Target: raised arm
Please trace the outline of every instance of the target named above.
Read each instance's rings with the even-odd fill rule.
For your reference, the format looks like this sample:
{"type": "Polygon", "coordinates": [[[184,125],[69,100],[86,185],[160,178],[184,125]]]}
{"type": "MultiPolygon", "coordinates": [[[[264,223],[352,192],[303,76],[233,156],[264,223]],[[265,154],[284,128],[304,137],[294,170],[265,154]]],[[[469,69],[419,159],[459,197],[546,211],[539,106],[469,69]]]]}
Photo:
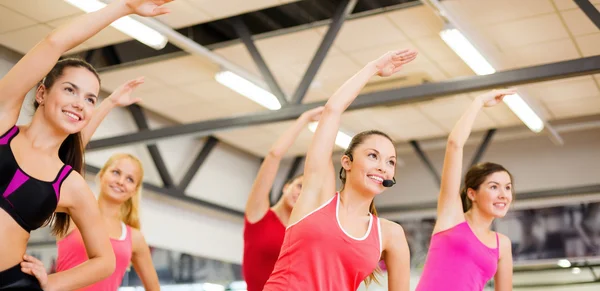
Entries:
{"type": "Polygon", "coordinates": [[[132,92],[140,85],[144,83],[144,78],[141,77],[136,79],[128,81],[119,87],[103,101],[95,110],[92,118],[86,127],[81,132],[83,144],[84,148],[88,144],[96,130],[104,119],[113,108],[128,106],[142,100],[139,98],[135,98],[131,96],[132,92]]]}
{"type": "Polygon", "coordinates": [[[82,176],[73,171],[66,179],[61,188],[61,198],[56,212],[66,212],[71,216],[82,236],[85,247],[89,260],[71,269],[53,274],[48,276],[48,287],[43,289],[56,291],[63,290],[72,290],[79,289],[97,282],[109,276],[114,272],[115,266],[115,256],[111,245],[106,227],[97,204],[97,200],[82,176]]]}
{"type": "Polygon", "coordinates": [[[259,171],[253,185],[246,205],[245,214],[249,222],[252,223],[259,221],[267,212],[270,206],[269,199],[269,194],[272,188],[282,158],[294,142],[302,130],[306,128],[307,124],[310,122],[319,120],[324,107],[317,107],[302,114],[295,122],[272,146],[260,167],[259,171]]]}
{"type": "Polygon", "coordinates": [[[34,87],[52,68],[62,54],[82,43],[118,19],[131,13],[135,13],[145,16],[156,16],[169,11],[159,6],[171,0],[158,1],[142,0],[120,0],[112,2],[104,8],[94,12],[82,15],[71,22],[53,31],[37,44],[0,80],[0,125],[0,129],[8,128],[14,124],[18,117],[22,103],[28,91],[34,87]]]}
{"type": "Polygon", "coordinates": [[[150,249],[141,231],[131,228],[133,252],[131,260],[134,268],[141,280],[145,291],[160,291],[160,285],[158,276],[153,264],[150,249]]]}
{"type": "Polygon", "coordinates": [[[471,132],[473,124],[481,108],[493,106],[501,102],[504,96],[514,94],[515,90],[494,90],[476,97],[467,110],[457,122],[450,134],[447,143],[444,163],[442,173],[440,190],[437,209],[437,221],[434,229],[434,233],[448,229],[460,223],[465,220],[460,195],[460,190],[462,171],[463,148],[471,132]]]}
{"type": "MultiPolygon", "coordinates": [[[[399,71],[405,63],[412,61],[417,56],[415,51],[404,50],[388,52],[376,60],[369,63],[341,86],[333,95],[326,104],[318,126],[310,145],[305,164],[303,186],[301,194],[295,205],[291,218],[290,225],[312,211],[328,198],[321,196],[322,188],[330,175],[330,164],[335,140],[339,127],[341,115],[354,100],[365,85],[374,75],[389,76],[399,71]]],[[[332,195],[335,193],[329,193],[325,195],[332,195]]]]}

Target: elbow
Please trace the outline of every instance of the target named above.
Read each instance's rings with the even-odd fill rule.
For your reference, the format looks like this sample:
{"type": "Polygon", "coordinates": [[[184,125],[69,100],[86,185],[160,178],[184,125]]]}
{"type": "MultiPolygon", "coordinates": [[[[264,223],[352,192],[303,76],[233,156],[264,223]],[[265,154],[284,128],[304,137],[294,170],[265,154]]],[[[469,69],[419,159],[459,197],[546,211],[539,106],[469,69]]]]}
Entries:
{"type": "Polygon", "coordinates": [[[114,273],[116,266],[116,260],[115,256],[113,252],[110,253],[112,254],[99,258],[99,265],[101,265],[98,272],[98,276],[103,278],[100,280],[102,280],[109,277],[110,275],[114,273]]]}
{"type": "Polygon", "coordinates": [[[460,143],[451,137],[451,138],[448,139],[447,144],[447,148],[450,149],[459,150],[463,148],[463,144],[460,143]]]}
{"type": "Polygon", "coordinates": [[[284,154],[282,151],[275,149],[270,149],[267,155],[268,158],[275,160],[281,160],[284,154]]]}

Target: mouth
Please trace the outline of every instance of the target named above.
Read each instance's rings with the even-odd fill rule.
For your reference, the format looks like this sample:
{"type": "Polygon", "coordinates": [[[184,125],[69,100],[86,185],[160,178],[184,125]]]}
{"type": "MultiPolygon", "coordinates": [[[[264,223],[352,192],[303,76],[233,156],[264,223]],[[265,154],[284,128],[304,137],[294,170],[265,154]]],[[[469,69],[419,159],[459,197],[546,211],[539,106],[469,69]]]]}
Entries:
{"type": "Polygon", "coordinates": [[[111,188],[114,192],[119,193],[123,193],[124,191],[125,190],[121,187],[116,186],[112,185],[111,187],[110,185],[110,190],[111,188]]]}
{"type": "Polygon", "coordinates": [[[375,182],[379,184],[382,184],[384,179],[383,178],[383,177],[376,175],[367,175],[368,178],[375,182]]]}
{"type": "Polygon", "coordinates": [[[69,111],[63,110],[62,112],[66,115],[73,121],[80,121],[82,120],[82,116],[79,114],[69,111]]]}
{"type": "Polygon", "coordinates": [[[496,209],[503,210],[507,207],[507,203],[501,202],[497,202],[493,204],[496,209]]]}

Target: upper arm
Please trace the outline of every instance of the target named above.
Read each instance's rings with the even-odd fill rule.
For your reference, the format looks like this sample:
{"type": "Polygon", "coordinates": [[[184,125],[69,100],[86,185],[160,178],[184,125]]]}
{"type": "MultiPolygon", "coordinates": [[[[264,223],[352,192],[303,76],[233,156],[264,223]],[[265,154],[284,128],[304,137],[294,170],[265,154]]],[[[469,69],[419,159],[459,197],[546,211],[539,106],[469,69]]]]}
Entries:
{"type": "Polygon", "coordinates": [[[132,263],[136,272],[142,281],[145,290],[159,290],[160,286],[157,274],[152,261],[150,249],[141,231],[131,228],[132,242],[132,246],[133,250],[132,255],[132,263]]]}
{"type": "Polygon", "coordinates": [[[438,196],[437,213],[437,219],[434,231],[434,233],[450,228],[465,220],[464,216],[460,194],[460,190],[462,170],[463,148],[455,145],[452,141],[449,141],[447,145],[442,173],[439,197],[438,196]]]}
{"type": "Polygon", "coordinates": [[[44,39],[35,46],[23,57],[12,68],[0,81],[0,109],[1,115],[6,116],[6,121],[3,117],[1,121],[3,127],[5,123],[12,125],[16,123],[22,104],[27,93],[39,83],[42,79],[52,68],[60,56],[61,52],[53,46],[51,41],[44,39]]]}
{"type": "Polygon", "coordinates": [[[270,206],[269,197],[281,160],[279,157],[269,153],[261,165],[247,201],[245,210],[245,214],[249,222],[252,223],[259,221],[267,212],[270,206]]]}
{"type": "Polygon", "coordinates": [[[61,210],[69,214],[80,232],[82,236],[89,259],[90,258],[112,256],[114,259],[114,254],[110,243],[109,236],[99,210],[97,202],[94,195],[81,175],[73,171],[65,180],[61,189],[61,197],[58,210],[61,210]]]}
{"type": "Polygon", "coordinates": [[[388,274],[388,291],[408,291],[410,287],[410,253],[404,230],[399,224],[383,219],[381,219],[381,224],[383,233],[383,258],[385,262],[388,274]]]}
{"type": "Polygon", "coordinates": [[[494,278],[496,291],[512,291],[513,264],[512,247],[510,239],[504,235],[499,234],[500,238],[500,256],[498,264],[498,268],[494,278]]]}
{"type": "Polygon", "coordinates": [[[329,161],[328,170],[325,177],[325,180],[322,187],[320,194],[319,205],[323,204],[324,203],[330,199],[336,192],[336,179],[335,170],[332,159],[330,157],[329,161]]]}

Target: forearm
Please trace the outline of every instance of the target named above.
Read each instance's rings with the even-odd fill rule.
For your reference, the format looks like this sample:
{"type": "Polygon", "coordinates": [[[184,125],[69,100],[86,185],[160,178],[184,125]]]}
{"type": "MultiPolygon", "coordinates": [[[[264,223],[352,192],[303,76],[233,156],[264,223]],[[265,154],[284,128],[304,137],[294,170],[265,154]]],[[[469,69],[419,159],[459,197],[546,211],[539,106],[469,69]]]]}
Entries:
{"type": "Polygon", "coordinates": [[[48,276],[48,285],[51,289],[51,291],[76,290],[103,280],[109,276],[114,272],[115,264],[115,259],[107,257],[95,257],[97,258],[92,258],[74,268],[64,271],[52,274],[48,276]]]}
{"type": "Polygon", "coordinates": [[[88,144],[92,137],[94,133],[107,115],[110,111],[116,107],[115,103],[109,98],[105,98],[101,103],[96,109],[93,114],[93,118],[91,119],[89,123],[82,131],[82,138],[84,148],[88,144]]]}
{"type": "Polygon", "coordinates": [[[470,134],[475,120],[479,112],[483,106],[483,102],[477,98],[471,104],[465,113],[461,117],[454,127],[449,136],[448,143],[455,147],[462,148],[466,142],[470,134]]]}
{"type": "Polygon", "coordinates": [[[63,26],[58,28],[49,34],[46,39],[47,40],[62,53],[71,49],[82,43],[96,34],[118,19],[129,14],[131,10],[125,5],[124,1],[119,0],[112,2],[102,9],[96,11],[91,13],[87,13],[77,18],[73,21],[63,26]]]}
{"type": "Polygon", "coordinates": [[[369,63],[342,85],[333,95],[328,101],[325,106],[326,110],[336,112],[341,115],[355,99],[370,79],[372,77],[377,73],[378,69],[373,63],[369,63]]]}

